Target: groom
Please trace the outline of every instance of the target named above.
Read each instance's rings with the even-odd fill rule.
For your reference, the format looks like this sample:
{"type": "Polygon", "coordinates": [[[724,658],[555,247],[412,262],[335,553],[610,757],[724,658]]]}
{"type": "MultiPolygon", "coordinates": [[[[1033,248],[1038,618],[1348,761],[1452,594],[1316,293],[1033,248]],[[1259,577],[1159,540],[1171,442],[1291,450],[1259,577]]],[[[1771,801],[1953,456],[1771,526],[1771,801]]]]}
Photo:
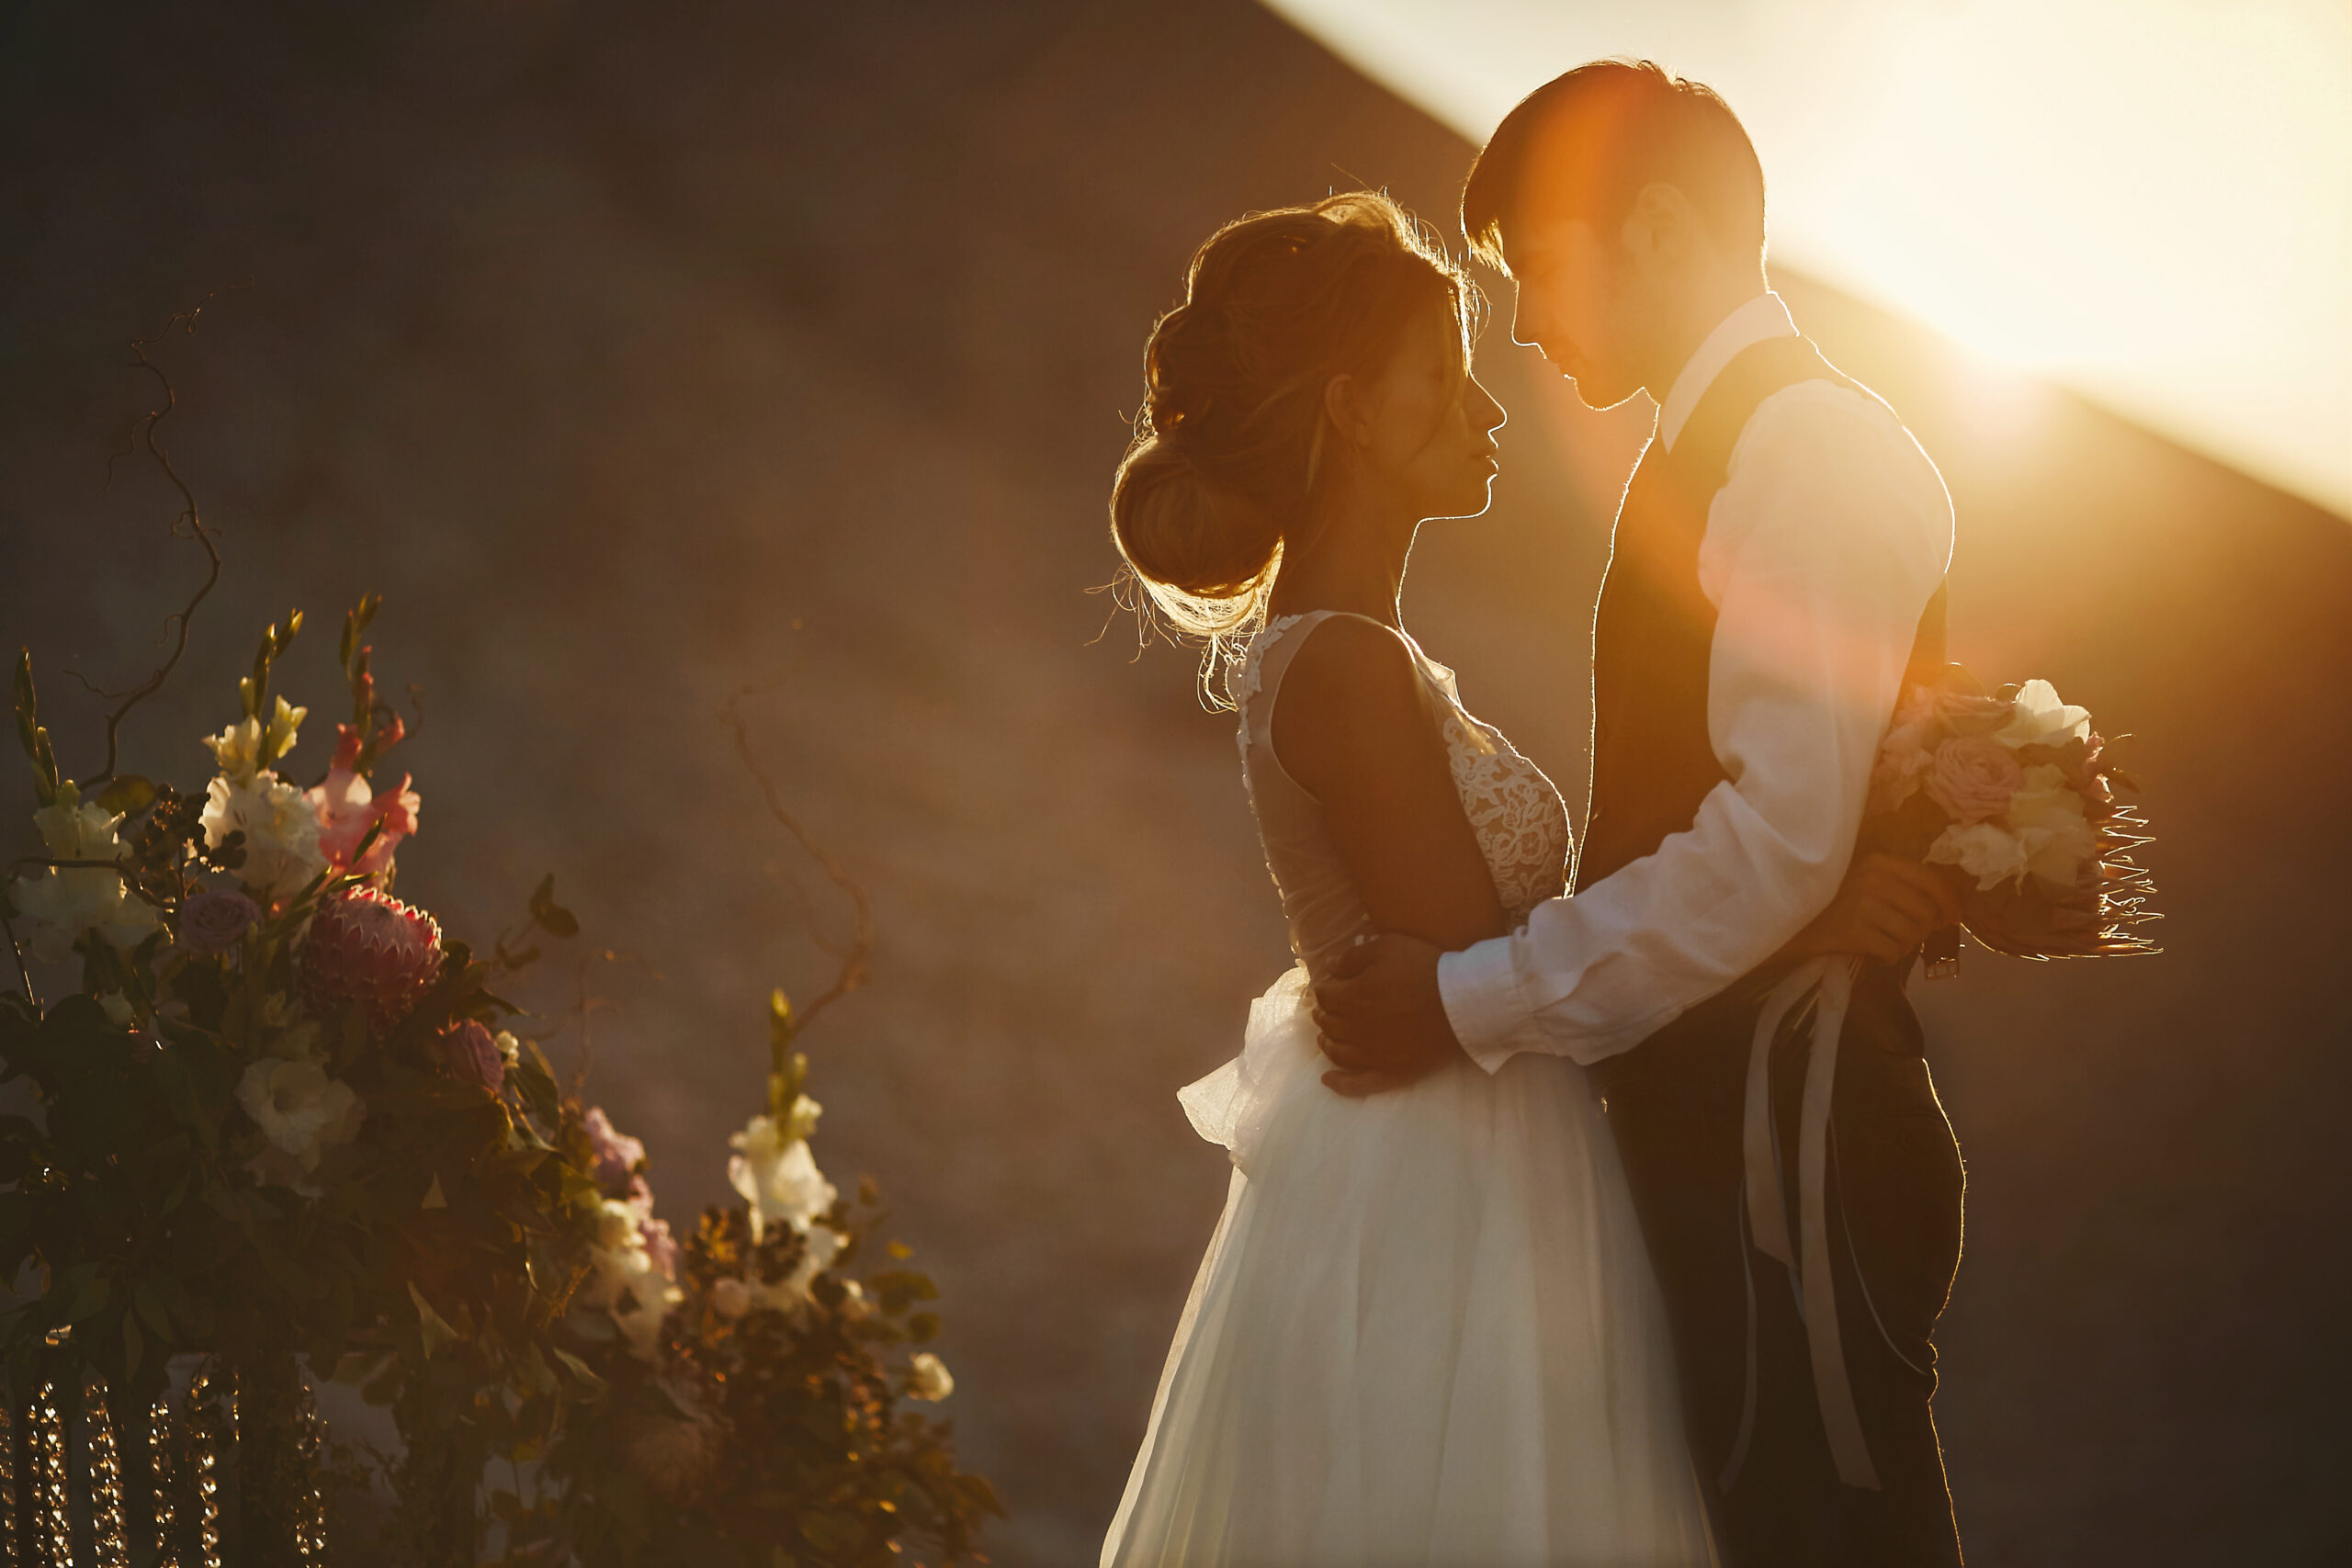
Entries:
{"type": "MultiPolygon", "coordinates": [[[[1594,624],[1589,813],[1572,883],[1514,934],[1442,955],[1425,942],[1392,935],[1360,950],[1349,973],[1318,991],[1334,1088],[1365,1093],[1465,1053],[1488,1072],[1525,1051],[1566,1055],[1591,1066],[1605,1099],[1679,1347],[1694,1452],[1733,1565],[1957,1564],[1961,1560],[1929,1398],[1936,1387],[1930,1331],[1946,1301],[1961,1242],[1962,1164],[1921,1056],[1920,1027],[1903,992],[1923,922],[1896,914],[1880,932],[1821,930],[1821,916],[1849,869],[1877,747],[1905,682],[1943,666],[1943,580],[1953,539],[1950,502],[1934,466],[1883,402],[1826,363],[1764,278],[1765,206],[1759,163],[1737,118],[1706,87],[1639,62],[1587,64],[1537,90],[1505,119],[1469,173],[1461,207],[1464,232],[1519,287],[1514,337],[1544,353],[1594,409],[1647,391],[1658,404],[1657,427],[1625,492],[1594,624]],[[1751,1188],[1770,1190],[1773,1162],[1795,1232],[1796,1155],[1810,1028],[1773,1035],[1753,1148],[1765,1150],[1762,1184],[1742,1161],[1750,1054],[1767,993],[1810,953],[1845,951],[1876,954],[1858,976],[1837,1055],[1826,1177],[1829,1275],[1800,1287],[1796,1270],[1755,1245],[1751,1188]]],[[[1897,886],[1925,867],[1876,867],[1897,886]]]]}

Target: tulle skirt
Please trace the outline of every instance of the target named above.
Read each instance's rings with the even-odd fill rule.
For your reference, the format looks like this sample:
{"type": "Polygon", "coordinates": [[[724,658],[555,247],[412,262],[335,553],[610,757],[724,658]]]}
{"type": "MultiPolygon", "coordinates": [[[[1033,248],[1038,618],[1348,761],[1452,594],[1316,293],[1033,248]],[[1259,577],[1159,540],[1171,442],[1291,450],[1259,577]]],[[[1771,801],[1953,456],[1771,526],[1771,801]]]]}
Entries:
{"type": "Polygon", "coordinates": [[[1404,1090],[1351,1101],[1326,1089],[1305,969],[1295,969],[1254,1004],[1242,1055],[1181,1095],[1197,1130],[1232,1153],[1229,1198],[1179,1323],[1142,1446],[1100,1559],[1105,1568],[1296,1565],[1691,1565],[1715,1562],[1700,1485],[1683,1440],[1663,1312],[1601,1110],[1582,1069],[1562,1059],[1521,1055],[1493,1077],[1464,1060],[1404,1090]]]}

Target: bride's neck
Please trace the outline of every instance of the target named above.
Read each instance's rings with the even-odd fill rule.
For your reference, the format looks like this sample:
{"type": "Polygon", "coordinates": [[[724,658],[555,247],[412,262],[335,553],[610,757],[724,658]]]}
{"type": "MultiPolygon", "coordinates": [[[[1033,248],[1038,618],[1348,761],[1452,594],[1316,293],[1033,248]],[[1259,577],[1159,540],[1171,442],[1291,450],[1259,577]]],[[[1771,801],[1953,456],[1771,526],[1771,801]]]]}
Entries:
{"type": "Polygon", "coordinates": [[[1271,615],[1289,615],[1322,609],[1347,612],[1399,626],[1401,585],[1418,522],[1361,500],[1337,503],[1284,545],[1283,562],[1268,603],[1271,615]]]}

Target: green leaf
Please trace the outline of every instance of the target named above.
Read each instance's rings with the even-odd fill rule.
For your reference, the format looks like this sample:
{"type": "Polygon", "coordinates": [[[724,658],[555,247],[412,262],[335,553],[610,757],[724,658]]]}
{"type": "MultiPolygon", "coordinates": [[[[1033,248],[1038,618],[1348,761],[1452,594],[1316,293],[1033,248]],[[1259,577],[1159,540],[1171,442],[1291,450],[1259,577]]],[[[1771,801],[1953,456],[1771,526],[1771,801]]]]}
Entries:
{"type": "Polygon", "coordinates": [[[142,1278],[134,1286],[132,1296],[133,1306],[138,1317],[144,1320],[155,1334],[168,1343],[175,1337],[171,1319],[167,1306],[152,1280],[142,1278]]]}
{"type": "Polygon", "coordinates": [[[557,938],[567,939],[577,935],[579,929],[577,919],[571,911],[555,902],[553,896],[554,875],[549,872],[531,895],[529,908],[535,922],[557,938]]]}
{"type": "Polygon", "coordinates": [[[420,1331],[424,1357],[429,1360],[440,1347],[458,1337],[457,1333],[433,1308],[413,1282],[410,1281],[406,1287],[418,1310],[420,1331]]]}
{"type": "Polygon", "coordinates": [[[586,1362],[577,1356],[560,1348],[550,1346],[549,1349],[559,1362],[584,1386],[594,1393],[600,1393],[605,1391],[607,1384],[586,1362]]]}
{"type": "Polygon", "coordinates": [[[145,810],[156,796],[156,787],[153,782],[139,774],[119,774],[108,783],[96,797],[96,804],[103,809],[117,816],[132,817],[145,810]]]}

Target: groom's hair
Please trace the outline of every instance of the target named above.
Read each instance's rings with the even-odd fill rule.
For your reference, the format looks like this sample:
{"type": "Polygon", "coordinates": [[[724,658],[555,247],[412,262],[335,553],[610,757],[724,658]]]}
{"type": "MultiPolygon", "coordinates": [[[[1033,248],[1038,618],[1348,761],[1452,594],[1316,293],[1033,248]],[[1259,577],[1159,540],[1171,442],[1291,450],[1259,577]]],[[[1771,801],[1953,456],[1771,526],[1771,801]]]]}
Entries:
{"type": "Polygon", "coordinates": [[[1504,230],[1536,199],[1552,210],[1593,222],[1605,234],[1621,222],[1644,186],[1655,182],[1676,186],[1701,214],[1717,243],[1728,250],[1761,252],[1765,239],[1765,196],[1761,166],[1743,125],[1720,96],[1703,85],[1676,77],[1651,61],[1609,60],[1579,66],[1532,92],[1505,117],[1466,175],[1461,204],[1462,230],[1475,254],[1502,270],[1504,230]]]}

